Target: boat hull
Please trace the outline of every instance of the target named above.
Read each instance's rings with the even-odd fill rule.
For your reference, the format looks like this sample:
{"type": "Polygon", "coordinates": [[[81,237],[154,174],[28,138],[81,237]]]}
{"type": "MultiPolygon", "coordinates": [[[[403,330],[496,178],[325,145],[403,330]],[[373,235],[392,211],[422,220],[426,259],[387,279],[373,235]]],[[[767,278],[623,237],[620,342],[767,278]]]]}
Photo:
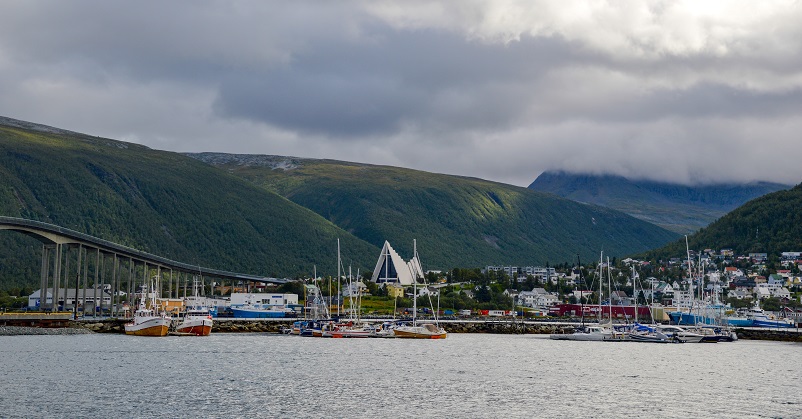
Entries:
{"type": "Polygon", "coordinates": [[[407,327],[401,326],[393,329],[393,333],[396,338],[430,339],[444,339],[447,337],[447,333],[441,329],[437,330],[432,330],[428,328],[417,326],[407,327]]]}
{"type": "Polygon", "coordinates": [[[777,328],[795,328],[796,326],[792,323],[785,322],[779,321],[766,320],[762,320],[754,319],[752,326],[754,327],[777,328]]]}
{"type": "Polygon", "coordinates": [[[248,309],[232,308],[233,316],[235,318],[282,318],[286,317],[286,312],[277,310],[270,310],[248,309]]]}
{"type": "Polygon", "coordinates": [[[725,319],[727,320],[726,321],[729,326],[740,327],[749,327],[753,326],[753,320],[751,319],[745,318],[729,317],[725,319]]]}
{"type": "Polygon", "coordinates": [[[629,340],[633,342],[658,343],[683,343],[678,339],[671,339],[664,336],[657,336],[645,335],[633,334],[635,333],[629,335],[629,340]]]}
{"type": "Polygon", "coordinates": [[[335,338],[367,338],[371,336],[370,331],[360,330],[345,330],[343,331],[334,331],[330,332],[330,337],[335,338]]]}
{"type": "Polygon", "coordinates": [[[554,334],[550,335],[550,339],[555,340],[585,341],[599,341],[614,340],[612,334],[605,334],[583,333],[571,333],[569,334],[554,334]]]}
{"type": "Polygon", "coordinates": [[[136,323],[129,323],[125,325],[125,332],[127,335],[142,336],[147,336],[162,337],[167,335],[168,333],[171,320],[164,318],[155,318],[136,323]]]}
{"type": "Polygon", "coordinates": [[[198,336],[206,336],[210,335],[212,328],[213,323],[211,319],[205,318],[207,319],[195,319],[186,321],[176,328],[176,332],[181,333],[192,334],[198,336]]]}

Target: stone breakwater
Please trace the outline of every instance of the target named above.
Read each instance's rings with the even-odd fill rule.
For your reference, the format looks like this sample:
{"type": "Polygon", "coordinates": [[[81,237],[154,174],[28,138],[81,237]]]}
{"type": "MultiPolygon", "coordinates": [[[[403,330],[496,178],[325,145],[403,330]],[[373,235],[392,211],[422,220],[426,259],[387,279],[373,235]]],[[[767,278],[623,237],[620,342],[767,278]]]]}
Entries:
{"type": "Polygon", "coordinates": [[[797,329],[788,330],[774,329],[770,329],[764,330],[751,328],[753,329],[734,329],[739,339],[754,340],[770,340],[774,341],[797,342],[802,343],[802,333],[798,332],[797,329]]]}
{"type": "Polygon", "coordinates": [[[42,328],[36,327],[14,326],[0,326],[0,336],[34,335],[64,335],[87,334],[94,333],[90,330],[77,328],[42,328]]]}
{"type": "MultiPolygon", "coordinates": [[[[518,323],[494,321],[446,321],[440,324],[450,333],[524,334],[548,334],[569,333],[573,332],[573,326],[565,323],[532,322],[518,323]]],[[[7,335],[60,335],[90,333],[124,333],[125,319],[104,319],[95,321],[91,320],[70,321],[67,328],[46,328],[11,326],[0,326],[0,336],[7,335]]],[[[279,333],[284,328],[289,328],[296,319],[276,320],[249,320],[215,319],[212,333],[279,333]]],[[[751,340],[766,340],[796,342],[802,342],[802,333],[796,330],[758,329],[734,329],[740,339],[751,340]]]]}

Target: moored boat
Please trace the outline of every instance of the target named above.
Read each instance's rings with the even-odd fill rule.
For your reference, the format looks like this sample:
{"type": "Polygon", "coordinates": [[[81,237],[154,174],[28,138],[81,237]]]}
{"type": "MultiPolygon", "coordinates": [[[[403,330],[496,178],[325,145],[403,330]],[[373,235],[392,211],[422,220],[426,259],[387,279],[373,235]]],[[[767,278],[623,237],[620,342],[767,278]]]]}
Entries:
{"type": "Polygon", "coordinates": [[[665,343],[683,343],[680,339],[675,336],[674,337],[670,337],[654,328],[636,323],[631,332],[628,333],[629,340],[633,342],[665,343]]]}
{"type": "Polygon", "coordinates": [[[154,309],[150,309],[146,307],[143,300],[136,311],[132,320],[124,325],[126,335],[145,336],[154,336],[159,337],[168,335],[169,327],[171,323],[171,318],[163,314],[158,314],[154,309]]]}
{"type": "Polygon", "coordinates": [[[283,318],[291,316],[296,312],[290,308],[283,306],[260,304],[255,304],[249,300],[244,305],[237,307],[230,307],[234,318],[283,318]]]}
{"type": "Polygon", "coordinates": [[[442,328],[430,323],[415,325],[406,325],[398,326],[393,329],[393,333],[395,337],[400,338],[435,339],[445,339],[447,336],[447,332],[442,328]]]}
{"type": "MultiPolygon", "coordinates": [[[[443,339],[447,338],[447,332],[437,324],[428,323],[418,324],[416,320],[417,312],[417,298],[413,298],[413,303],[412,324],[398,325],[393,328],[393,336],[397,338],[432,339],[443,339]]],[[[418,278],[422,278],[425,284],[425,277],[420,269],[421,265],[417,250],[416,241],[413,241],[413,259],[408,263],[413,279],[413,295],[417,297],[417,286],[418,278]]],[[[435,313],[434,321],[437,322],[437,317],[435,313]]]]}
{"type": "MultiPolygon", "coordinates": [[[[156,303],[156,295],[155,291],[158,287],[151,285],[151,289],[148,293],[143,286],[142,294],[138,308],[135,312],[132,320],[124,325],[126,335],[145,336],[152,336],[161,337],[167,335],[173,319],[164,313],[158,311],[156,303]],[[150,294],[150,307],[146,306],[146,294],[150,294]]],[[[159,277],[156,277],[157,282],[159,277]]]]}
{"type": "Polygon", "coordinates": [[[596,341],[613,340],[613,330],[609,328],[595,325],[585,325],[583,326],[576,327],[572,333],[556,334],[551,334],[549,339],[556,340],[590,341],[596,341]]]}
{"type": "Polygon", "coordinates": [[[703,341],[705,335],[697,333],[693,331],[684,329],[680,327],[672,325],[659,325],[655,329],[669,338],[676,339],[684,343],[699,343],[703,341]]]}
{"type": "Polygon", "coordinates": [[[209,309],[202,304],[198,296],[198,281],[196,277],[193,282],[193,298],[190,300],[193,304],[189,306],[182,321],[176,328],[176,333],[189,334],[200,336],[208,336],[211,332],[213,324],[212,316],[209,309]]]}
{"type": "Polygon", "coordinates": [[[202,309],[192,309],[187,311],[182,322],[176,327],[176,332],[181,333],[192,334],[198,336],[206,336],[210,335],[212,329],[213,321],[212,317],[208,310],[202,309]]]}
{"type": "Polygon", "coordinates": [[[331,330],[330,335],[333,338],[366,338],[371,336],[373,328],[366,324],[356,325],[349,322],[349,323],[337,325],[331,330]]]}

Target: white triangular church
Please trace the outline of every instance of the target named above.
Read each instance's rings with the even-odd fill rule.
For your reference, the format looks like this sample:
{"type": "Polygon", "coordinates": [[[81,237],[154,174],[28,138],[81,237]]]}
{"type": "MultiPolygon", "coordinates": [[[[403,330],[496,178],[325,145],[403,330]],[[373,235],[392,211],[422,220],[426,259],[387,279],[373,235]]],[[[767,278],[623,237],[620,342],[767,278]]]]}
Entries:
{"type": "Polygon", "coordinates": [[[390,283],[396,283],[402,285],[412,285],[416,277],[422,277],[422,270],[420,262],[416,255],[410,262],[404,261],[392,247],[387,240],[385,241],[371,280],[379,284],[390,283]]]}

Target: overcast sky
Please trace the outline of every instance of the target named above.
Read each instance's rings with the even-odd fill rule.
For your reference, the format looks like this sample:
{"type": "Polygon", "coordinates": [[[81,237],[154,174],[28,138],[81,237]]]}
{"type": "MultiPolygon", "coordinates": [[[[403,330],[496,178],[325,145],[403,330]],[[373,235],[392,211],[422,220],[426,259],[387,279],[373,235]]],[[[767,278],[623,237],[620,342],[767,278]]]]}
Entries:
{"type": "Polygon", "coordinates": [[[174,151],[209,151],[340,159],[477,177],[526,186],[543,171],[556,169],[691,183],[764,180],[793,184],[802,182],[802,5],[797,1],[486,1],[227,1],[0,1],[0,115],[174,151]]]}

